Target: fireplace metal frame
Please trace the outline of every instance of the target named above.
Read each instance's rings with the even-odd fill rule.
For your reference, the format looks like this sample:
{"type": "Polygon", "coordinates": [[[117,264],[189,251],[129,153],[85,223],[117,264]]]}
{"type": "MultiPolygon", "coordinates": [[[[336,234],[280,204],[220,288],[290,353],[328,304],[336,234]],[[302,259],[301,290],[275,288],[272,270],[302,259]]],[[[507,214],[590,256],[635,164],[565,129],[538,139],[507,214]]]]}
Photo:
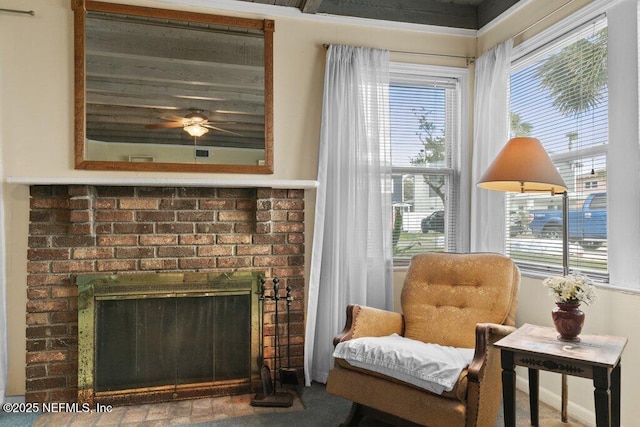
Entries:
{"type": "Polygon", "coordinates": [[[205,273],[201,272],[80,275],[75,277],[78,288],[78,402],[87,403],[92,406],[97,402],[104,404],[127,404],[178,400],[204,396],[228,395],[253,392],[259,383],[259,366],[255,362],[260,354],[259,308],[257,295],[259,278],[265,275],[261,272],[252,272],[245,271],[228,273],[205,273]],[[251,295],[251,333],[250,378],[227,381],[207,382],[193,384],[171,385],[104,392],[95,392],[94,387],[95,372],[96,301],[101,300],[157,298],[175,298],[191,296],[221,296],[224,295],[251,295]]]}

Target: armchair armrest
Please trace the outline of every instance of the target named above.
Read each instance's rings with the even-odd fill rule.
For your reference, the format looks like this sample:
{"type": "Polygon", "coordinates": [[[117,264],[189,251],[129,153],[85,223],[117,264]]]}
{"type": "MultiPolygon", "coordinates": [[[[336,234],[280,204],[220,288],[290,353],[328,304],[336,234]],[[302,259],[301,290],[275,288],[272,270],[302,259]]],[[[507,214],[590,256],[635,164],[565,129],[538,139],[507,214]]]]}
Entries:
{"type": "Polygon", "coordinates": [[[467,394],[468,410],[466,426],[494,425],[501,398],[501,350],[493,345],[496,341],[514,331],[516,327],[490,323],[481,323],[476,325],[476,346],[473,360],[469,366],[467,374],[468,383],[467,394]],[[480,407],[484,407],[485,411],[480,411],[480,407]]]}
{"type": "Polygon", "coordinates": [[[345,326],[342,332],[334,338],[333,342],[334,346],[341,342],[360,337],[368,337],[387,336],[396,333],[400,335],[404,335],[404,320],[402,314],[370,307],[357,305],[349,305],[346,310],[347,317],[345,326]]]}
{"type": "Polygon", "coordinates": [[[493,347],[494,343],[505,336],[516,330],[516,327],[497,324],[487,323],[481,323],[476,325],[476,344],[474,357],[468,369],[468,380],[476,383],[480,383],[484,375],[485,369],[489,361],[490,353],[499,353],[499,351],[493,347]]]}

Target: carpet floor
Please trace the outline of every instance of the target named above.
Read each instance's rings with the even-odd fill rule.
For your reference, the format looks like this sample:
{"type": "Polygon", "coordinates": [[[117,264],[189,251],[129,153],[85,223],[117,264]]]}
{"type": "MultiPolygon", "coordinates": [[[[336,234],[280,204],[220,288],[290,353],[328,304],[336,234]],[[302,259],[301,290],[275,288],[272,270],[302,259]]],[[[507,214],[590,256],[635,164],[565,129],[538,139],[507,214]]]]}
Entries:
{"type": "MultiPolygon", "coordinates": [[[[147,418],[133,419],[124,416],[115,421],[108,421],[105,417],[101,421],[99,416],[86,416],[79,414],[66,417],[62,414],[8,414],[0,411],[0,427],[24,427],[95,426],[109,425],[116,426],[142,426],[149,427],[171,425],[226,427],[257,427],[261,426],[278,427],[319,427],[336,426],[345,420],[352,404],[341,398],[328,394],[323,384],[313,383],[312,387],[301,387],[297,389],[297,396],[291,408],[256,408],[247,415],[246,411],[235,414],[221,414],[222,408],[213,404],[208,418],[201,413],[196,416],[196,409],[202,409],[202,402],[195,401],[190,412],[181,417],[149,419],[154,408],[158,414],[159,405],[169,404],[146,405],[147,418]]],[[[528,421],[528,394],[517,391],[517,426],[525,426],[528,421]]],[[[540,408],[540,418],[559,419],[559,411],[541,403],[540,408]]],[[[360,424],[361,427],[384,427],[388,425],[366,417],[360,424]]],[[[245,403],[242,396],[230,397],[236,405],[248,405],[248,399],[245,403]]],[[[169,403],[184,412],[186,401],[169,403]]],[[[501,410],[495,427],[503,426],[501,410]]],[[[136,412],[134,407],[118,408],[118,410],[136,412]]]]}

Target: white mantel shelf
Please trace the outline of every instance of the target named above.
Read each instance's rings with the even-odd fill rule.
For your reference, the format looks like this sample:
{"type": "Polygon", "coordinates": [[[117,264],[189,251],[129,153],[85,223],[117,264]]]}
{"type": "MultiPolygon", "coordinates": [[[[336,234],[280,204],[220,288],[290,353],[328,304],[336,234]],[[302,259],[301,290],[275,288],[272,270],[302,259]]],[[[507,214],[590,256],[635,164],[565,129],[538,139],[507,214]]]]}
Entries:
{"type": "Polygon", "coordinates": [[[88,185],[111,186],[161,186],[184,187],[215,187],[238,188],[265,188],[288,189],[318,189],[318,181],[312,180],[284,180],[231,178],[227,179],[213,178],[150,178],[88,177],[62,177],[10,176],[6,178],[6,183],[30,185],[88,185]]]}

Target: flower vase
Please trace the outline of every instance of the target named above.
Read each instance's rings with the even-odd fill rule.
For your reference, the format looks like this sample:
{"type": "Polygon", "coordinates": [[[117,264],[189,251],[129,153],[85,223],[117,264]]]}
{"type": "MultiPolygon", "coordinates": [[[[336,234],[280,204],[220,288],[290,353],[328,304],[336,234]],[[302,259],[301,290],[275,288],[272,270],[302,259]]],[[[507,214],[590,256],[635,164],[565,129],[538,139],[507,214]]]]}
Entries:
{"type": "Polygon", "coordinates": [[[573,342],[578,342],[581,340],[578,336],[581,332],[584,322],[585,313],[579,309],[580,305],[579,303],[556,303],[557,307],[552,310],[552,316],[556,330],[559,332],[558,340],[573,342]]]}

